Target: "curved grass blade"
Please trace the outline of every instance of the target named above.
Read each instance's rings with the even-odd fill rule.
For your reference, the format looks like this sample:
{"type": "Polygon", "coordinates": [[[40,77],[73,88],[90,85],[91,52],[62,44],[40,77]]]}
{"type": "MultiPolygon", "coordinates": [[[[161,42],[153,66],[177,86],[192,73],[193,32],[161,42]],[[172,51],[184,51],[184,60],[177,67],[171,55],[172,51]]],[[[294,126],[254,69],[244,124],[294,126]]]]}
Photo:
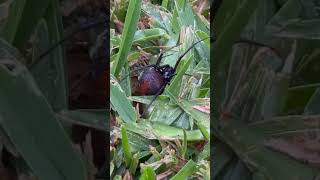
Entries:
{"type": "Polygon", "coordinates": [[[114,76],[110,75],[110,101],[114,110],[118,112],[122,120],[127,123],[132,122],[136,122],[137,118],[137,115],[131,104],[131,103],[128,99],[125,93],[122,89],[114,76]]]}

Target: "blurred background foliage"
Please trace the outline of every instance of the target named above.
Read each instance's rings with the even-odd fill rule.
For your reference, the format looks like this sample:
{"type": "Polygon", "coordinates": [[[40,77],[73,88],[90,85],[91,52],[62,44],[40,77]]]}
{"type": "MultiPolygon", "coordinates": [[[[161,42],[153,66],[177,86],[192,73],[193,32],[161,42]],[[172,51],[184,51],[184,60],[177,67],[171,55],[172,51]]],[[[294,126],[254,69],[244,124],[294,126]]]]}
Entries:
{"type": "Polygon", "coordinates": [[[1,0],[0,5],[0,139],[0,180],[58,179],[79,180],[93,179],[104,174],[99,172],[106,160],[107,146],[99,141],[106,142],[108,114],[106,110],[108,89],[107,84],[107,55],[104,50],[106,42],[105,34],[106,30],[106,5],[104,1],[45,0],[41,1],[29,0],[1,0]],[[97,152],[98,145],[103,154],[97,152]],[[61,40],[68,44],[66,49],[61,40]]]}
{"type": "Polygon", "coordinates": [[[209,11],[210,2],[205,0],[188,1],[188,0],[163,1],[135,0],[130,1],[124,0],[113,0],[111,4],[110,42],[111,46],[110,53],[111,58],[110,67],[110,87],[111,117],[110,121],[111,127],[110,131],[111,149],[110,176],[114,179],[190,179],[195,178],[210,179],[210,145],[209,129],[210,123],[209,119],[210,113],[210,60],[209,56],[210,50],[210,43],[208,39],[198,44],[183,58],[177,70],[177,74],[165,90],[152,105],[145,118],[139,118],[139,111],[151,102],[152,97],[142,96],[137,87],[139,71],[135,73],[129,73],[148,64],[154,64],[160,52],[173,46],[181,44],[165,53],[161,65],[167,64],[174,67],[178,57],[195,42],[201,39],[208,38],[210,34],[210,15],[209,11]]]}
{"type": "Polygon", "coordinates": [[[213,18],[213,29],[215,40],[212,50],[213,85],[214,87],[213,104],[211,124],[213,134],[216,138],[211,147],[211,153],[213,161],[213,179],[258,179],[273,180],[306,179],[310,180],[319,178],[320,146],[319,139],[320,135],[319,126],[320,122],[319,91],[320,73],[319,38],[320,16],[319,9],[320,5],[318,1],[310,0],[277,0],[273,1],[265,0],[254,1],[250,0],[241,0],[237,2],[230,0],[214,1],[213,6],[221,3],[213,18]]]}

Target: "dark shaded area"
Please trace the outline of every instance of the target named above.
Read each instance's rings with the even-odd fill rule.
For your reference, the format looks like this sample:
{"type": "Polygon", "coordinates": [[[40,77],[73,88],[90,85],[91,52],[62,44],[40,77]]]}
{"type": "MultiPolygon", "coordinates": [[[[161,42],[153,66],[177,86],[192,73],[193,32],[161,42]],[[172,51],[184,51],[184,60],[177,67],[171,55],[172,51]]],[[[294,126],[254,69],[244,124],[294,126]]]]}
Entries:
{"type": "Polygon", "coordinates": [[[215,17],[220,7],[220,4],[221,6],[223,0],[214,0],[210,1],[211,3],[210,14],[211,12],[212,18],[211,17],[212,21],[215,17]]]}
{"type": "MultiPolygon", "coordinates": [[[[67,33],[65,34],[73,34],[75,28],[80,30],[79,33],[73,35],[65,44],[66,50],[67,68],[69,84],[69,109],[106,109],[107,111],[108,93],[109,87],[107,82],[108,82],[109,69],[107,45],[109,39],[107,29],[108,20],[109,15],[106,12],[106,7],[108,7],[105,1],[100,1],[100,3],[88,1],[69,15],[63,17],[64,26],[67,33]],[[96,41],[99,35],[102,36],[103,41],[100,44],[96,41]]],[[[88,133],[91,133],[91,143],[93,151],[94,164],[99,170],[107,161],[108,137],[106,132],[99,131],[92,128],[85,127],[78,125],[72,125],[72,138],[75,144],[79,144],[83,148],[83,144],[88,133]]]]}

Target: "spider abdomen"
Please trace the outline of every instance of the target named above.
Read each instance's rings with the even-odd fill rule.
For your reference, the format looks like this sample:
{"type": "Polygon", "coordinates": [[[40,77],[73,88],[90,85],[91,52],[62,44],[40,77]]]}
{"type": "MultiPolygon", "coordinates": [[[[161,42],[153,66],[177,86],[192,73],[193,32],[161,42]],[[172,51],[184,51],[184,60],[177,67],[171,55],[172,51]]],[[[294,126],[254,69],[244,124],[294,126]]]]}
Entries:
{"type": "Polygon", "coordinates": [[[139,90],[142,96],[143,95],[155,95],[161,93],[163,92],[159,92],[165,84],[165,83],[164,79],[162,75],[156,68],[152,67],[148,68],[149,69],[144,70],[139,78],[139,90]]]}

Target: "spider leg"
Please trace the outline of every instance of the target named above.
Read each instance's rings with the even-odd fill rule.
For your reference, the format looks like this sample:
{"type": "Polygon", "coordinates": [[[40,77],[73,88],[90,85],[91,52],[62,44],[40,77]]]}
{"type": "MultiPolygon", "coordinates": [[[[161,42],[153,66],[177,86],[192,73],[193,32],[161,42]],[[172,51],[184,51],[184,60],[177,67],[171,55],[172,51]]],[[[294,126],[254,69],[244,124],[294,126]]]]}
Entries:
{"type": "Polygon", "coordinates": [[[164,54],[164,52],[161,52],[157,60],[156,65],[157,67],[159,65],[161,61],[164,54]]]}
{"type": "MultiPolygon", "coordinates": [[[[178,74],[176,73],[172,75],[171,74],[170,79],[171,79],[178,74]]],[[[169,86],[171,82],[172,81],[170,81],[166,83],[168,84],[169,86]]]]}
{"type": "Polygon", "coordinates": [[[164,50],[164,51],[161,52],[159,56],[155,65],[158,66],[159,66],[162,59],[164,57],[166,57],[172,55],[172,54],[164,56],[163,56],[164,54],[165,53],[170,50],[181,45],[181,43],[180,43],[176,45],[164,50]]]}
{"type": "Polygon", "coordinates": [[[174,69],[176,70],[178,65],[183,57],[196,45],[201,42],[209,38],[210,37],[206,38],[205,38],[198,41],[192,45],[180,56],[179,57],[175,65],[174,69]]]}

